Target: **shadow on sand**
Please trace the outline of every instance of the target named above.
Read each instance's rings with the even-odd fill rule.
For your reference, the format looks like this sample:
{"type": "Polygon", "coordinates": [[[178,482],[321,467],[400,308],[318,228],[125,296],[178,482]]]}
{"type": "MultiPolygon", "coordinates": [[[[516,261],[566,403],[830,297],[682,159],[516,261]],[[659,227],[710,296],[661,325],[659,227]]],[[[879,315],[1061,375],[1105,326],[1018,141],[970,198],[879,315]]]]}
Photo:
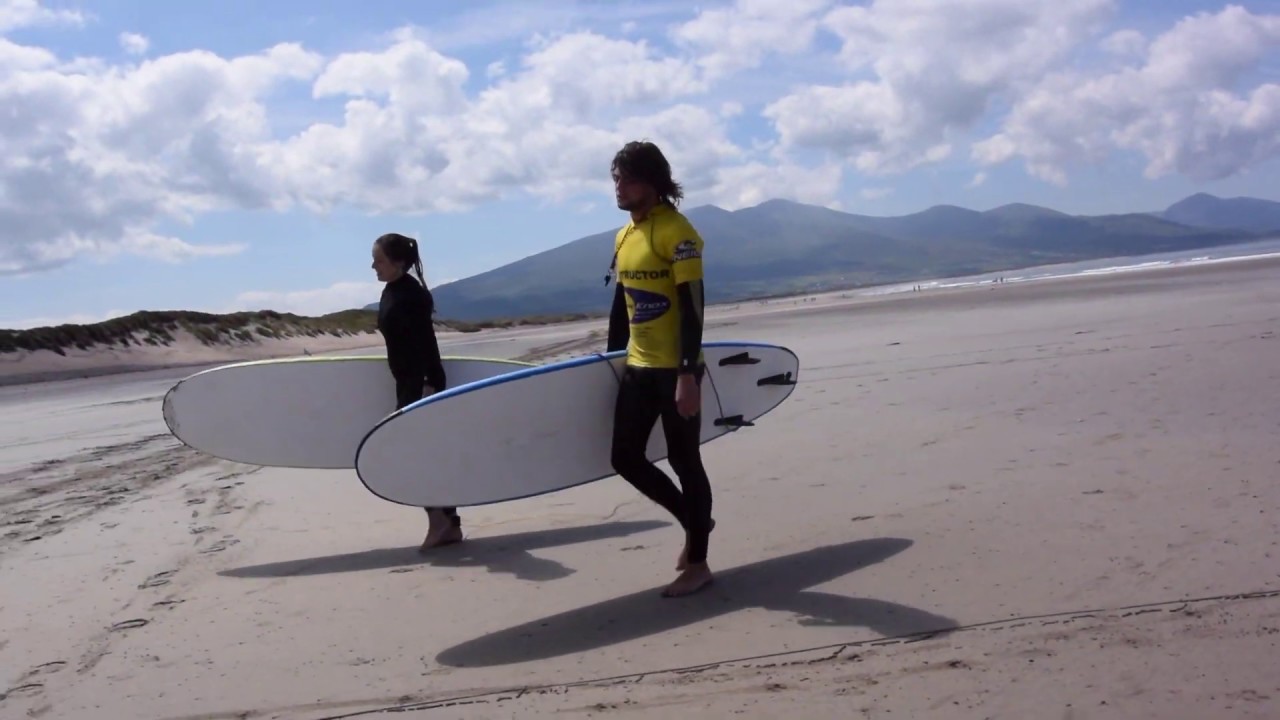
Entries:
{"type": "Polygon", "coordinates": [[[261,564],[222,571],[219,575],[242,578],[275,578],[405,568],[424,565],[455,568],[486,567],[493,573],[508,573],[519,579],[540,582],[567,577],[576,571],[553,560],[532,556],[531,551],[620,537],[669,526],[669,521],[627,521],[550,529],[480,538],[469,538],[463,543],[434,549],[425,555],[418,553],[417,546],[376,549],[359,552],[261,564]]]}
{"type": "Polygon", "coordinates": [[[952,619],[894,603],[804,590],[885,560],[908,548],[913,541],[893,538],[878,538],[827,546],[717,572],[717,582],[698,595],[677,599],[661,598],[656,588],[532,621],[448,648],[435,658],[443,665],[459,667],[492,666],[540,660],[592,650],[665,632],[752,607],[801,615],[800,624],[839,627],[866,627],[884,637],[954,629],[958,624],[952,619]]]}

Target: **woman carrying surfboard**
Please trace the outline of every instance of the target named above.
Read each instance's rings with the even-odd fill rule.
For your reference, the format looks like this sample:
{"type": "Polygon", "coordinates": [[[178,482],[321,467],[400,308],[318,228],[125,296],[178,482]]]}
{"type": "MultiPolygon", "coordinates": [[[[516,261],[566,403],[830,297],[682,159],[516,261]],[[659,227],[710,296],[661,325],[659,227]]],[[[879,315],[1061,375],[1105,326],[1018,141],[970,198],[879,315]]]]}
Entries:
{"type": "MultiPolygon", "coordinates": [[[[386,344],[388,365],[396,385],[397,409],[403,408],[427,395],[427,385],[432,393],[446,389],[446,377],[433,323],[434,301],[424,278],[417,240],[396,233],[381,235],[374,243],[372,268],[385,284],[380,300],[377,324],[386,344]],[[411,268],[417,273],[417,280],[408,272],[411,268]]],[[[420,551],[462,541],[461,522],[455,508],[425,508],[429,519],[429,527],[420,551]]]]}
{"type": "Polygon", "coordinates": [[[696,593],[714,579],[705,559],[712,525],[712,491],[700,457],[701,405],[700,386],[705,369],[701,345],[703,329],[702,239],[677,206],[683,195],[680,185],[673,180],[669,163],[656,145],[648,142],[630,142],[615,154],[611,168],[618,208],[629,212],[632,220],[616,234],[613,267],[618,282],[608,332],[607,351],[628,350],[615,407],[612,464],[619,475],[674,516],[686,531],[686,543],[676,566],[681,575],[662,592],[667,597],[696,593]],[[678,476],[683,492],[645,456],[652,427],[661,418],[671,467],[678,476]]]}

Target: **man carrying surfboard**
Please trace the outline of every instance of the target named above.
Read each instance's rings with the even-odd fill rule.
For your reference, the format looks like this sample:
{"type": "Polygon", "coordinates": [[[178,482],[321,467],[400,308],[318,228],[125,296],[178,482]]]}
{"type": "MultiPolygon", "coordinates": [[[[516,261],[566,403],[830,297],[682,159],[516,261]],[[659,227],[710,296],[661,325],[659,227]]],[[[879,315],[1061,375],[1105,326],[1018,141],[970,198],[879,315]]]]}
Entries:
{"type": "Polygon", "coordinates": [[[705,370],[701,348],[704,299],[702,263],[703,240],[677,206],[683,196],[682,187],[672,179],[670,164],[654,143],[636,141],[625,144],[612,159],[611,170],[618,208],[630,213],[631,220],[616,233],[612,270],[617,280],[606,351],[628,350],[616,402],[611,457],[614,470],[643,494],[670,512],[686,531],[686,542],[677,564],[680,575],[662,593],[669,598],[698,592],[714,579],[706,560],[711,521],[712,493],[700,456],[701,404],[700,384],[705,370]],[[682,491],[645,456],[653,426],[661,418],[671,466],[681,482],[682,491]]]}

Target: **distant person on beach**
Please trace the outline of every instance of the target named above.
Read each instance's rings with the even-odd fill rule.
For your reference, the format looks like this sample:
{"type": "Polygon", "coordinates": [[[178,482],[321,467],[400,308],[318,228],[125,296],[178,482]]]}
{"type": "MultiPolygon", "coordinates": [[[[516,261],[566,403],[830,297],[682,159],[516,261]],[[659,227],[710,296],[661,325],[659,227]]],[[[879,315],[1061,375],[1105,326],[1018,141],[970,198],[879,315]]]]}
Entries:
{"type": "MultiPolygon", "coordinates": [[[[385,341],[389,368],[395,382],[397,410],[428,395],[446,389],[446,377],[433,323],[434,301],[423,274],[417,240],[395,233],[388,233],[378,238],[372,247],[373,267],[379,280],[386,283],[380,298],[377,326],[385,341]],[[408,272],[411,268],[417,273],[417,280],[408,272]]],[[[462,541],[461,522],[455,508],[426,508],[430,527],[419,551],[462,541]]]]}
{"type": "Polygon", "coordinates": [[[705,369],[701,350],[704,306],[702,253],[703,240],[676,206],[683,197],[681,186],[672,179],[670,165],[656,144],[630,141],[617,152],[611,164],[617,207],[630,213],[630,221],[616,233],[614,260],[609,270],[616,274],[617,283],[609,325],[607,351],[628,350],[616,400],[611,459],[615,471],[648,498],[665,508],[683,527],[687,540],[676,565],[680,575],[661,593],[669,598],[701,591],[713,578],[706,559],[711,528],[712,491],[700,457],[701,404],[700,385],[705,369]],[[671,467],[679,478],[683,492],[645,456],[652,427],[661,418],[671,467]]]}

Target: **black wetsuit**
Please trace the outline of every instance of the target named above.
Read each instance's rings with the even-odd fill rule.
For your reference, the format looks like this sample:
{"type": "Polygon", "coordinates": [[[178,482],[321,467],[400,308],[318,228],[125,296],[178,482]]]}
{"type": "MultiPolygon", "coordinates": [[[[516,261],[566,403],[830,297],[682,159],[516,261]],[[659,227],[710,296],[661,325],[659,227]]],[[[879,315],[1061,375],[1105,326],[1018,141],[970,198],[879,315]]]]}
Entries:
{"type": "Polygon", "coordinates": [[[618,278],[606,341],[606,351],[629,350],[615,405],[611,460],[614,470],[647,497],[661,506],[680,522],[689,535],[688,562],[705,562],[712,527],[712,490],[700,456],[701,413],[685,419],[677,410],[675,395],[680,373],[689,373],[700,386],[705,370],[701,353],[704,297],[701,264],[701,239],[684,217],[670,207],[659,207],[637,228],[633,223],[619,232],[615,244],[618,278]],[[667,460],[680,481],[681,489],[645,456],[653,426],[661,418],[668,451],[667,460]]]}
{"type": "MultiPolygon", "coordinates": [[[[435,393],[446,389],[447,381],[432,320],[434,301],[431,292],[406,272],[400,278],[385,285],[380,300],[377,325],[386,345],[388,366],[395,382],[397,410],[423,398],[428,384],[435,393]]],[[[460,524],[455,508],[442,508],[455,525],[460,524]]]]}

